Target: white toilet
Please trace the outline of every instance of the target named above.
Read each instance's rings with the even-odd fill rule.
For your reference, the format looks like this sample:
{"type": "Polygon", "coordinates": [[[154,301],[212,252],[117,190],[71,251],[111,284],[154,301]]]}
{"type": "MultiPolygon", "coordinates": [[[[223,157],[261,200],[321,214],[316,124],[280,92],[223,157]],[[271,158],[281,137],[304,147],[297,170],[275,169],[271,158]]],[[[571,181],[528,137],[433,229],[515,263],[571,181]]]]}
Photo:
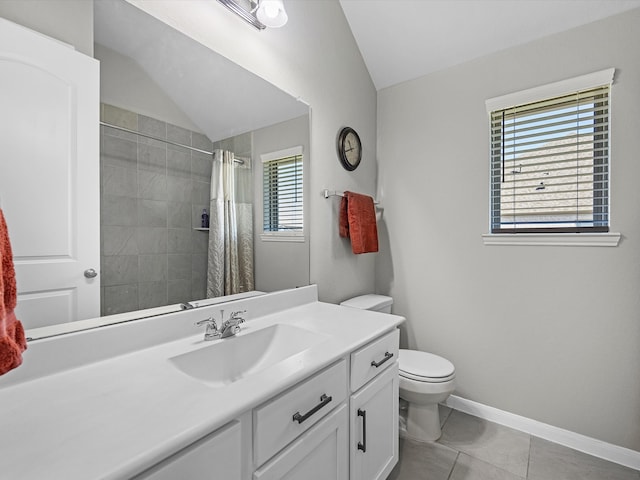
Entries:
{"type": "MultiPolygon", "coordinates": [[[[441,435],[441,430],[438,403],[445,401],[455,388],[455,368],[451,362],[439,356],[425,352],[413,350],[400,349],[399,358],[399,385],[400,397],[408,403],[406,430],[406,436],[417,441],[430,442],[437,440],[441,435]]],[[[391,313],[391,308],[393,301],[392,297],[372,294],[367,294],[344,301],[340,305],[386,313],[391,313]]]]}

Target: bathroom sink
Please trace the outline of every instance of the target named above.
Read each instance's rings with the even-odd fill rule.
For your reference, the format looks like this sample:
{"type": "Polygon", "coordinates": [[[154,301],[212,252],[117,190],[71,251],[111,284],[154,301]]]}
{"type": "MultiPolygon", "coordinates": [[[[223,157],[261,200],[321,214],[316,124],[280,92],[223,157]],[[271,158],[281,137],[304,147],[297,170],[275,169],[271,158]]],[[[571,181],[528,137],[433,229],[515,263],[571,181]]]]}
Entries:
{"type": "Polygon", "coordinates": [[[225,339],[214,341],[211,345],[170,358],[170,362],[182,372],[194,378],[213,386],[224,386],[237,381],[274,365],[323,341],[328,336],[290,325],[277,324],[254,332],[242,332],[236,336],[225,339]]]}

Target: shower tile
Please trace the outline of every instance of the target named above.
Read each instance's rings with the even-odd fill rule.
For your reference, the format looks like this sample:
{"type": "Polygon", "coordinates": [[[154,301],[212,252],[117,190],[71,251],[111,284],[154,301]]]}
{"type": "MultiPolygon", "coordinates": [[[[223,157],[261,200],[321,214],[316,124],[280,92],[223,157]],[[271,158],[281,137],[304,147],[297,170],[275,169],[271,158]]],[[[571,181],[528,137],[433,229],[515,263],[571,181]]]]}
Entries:
{"type": "Polygon", "coordinates": [[[138,145],[138,170],[148,170],[160,173],[166,174],[167,162],[167,149],[163,146],[158,146],[140,143],[138,145]]]}
{"type": "Polygon", "coordinates": [[[419,479],[440,480],[448,480],[456,459],[458,452],[452,449],[437,443],[423,443],[417,442],[407,439],[400,439],[400,458],[398,463],[389,475],[388,480],[415,480],[419,479]]]}
{"type": "Polygon", "coordinates": [[[157,173],[157,172],[141,170],[138,174],[138,198],[156,200],[166,200],[167,196],[167,176],[163,173],[157,173]]]}
{"type": "Polygon", "coordinates": [[[454,410],[450,415],[444,426],[440,443],[465,453],[477,459],[482,460],[521,477],[526,477],[530,443],[530,436],[522,432],[515,430],[454,410]]]}
{"type": "Polygon", "coordinates": [[[172,176],[167,176],[167,200],[175,202],[191,202],[192,179],[188,178],[172,176]]]}
{"type": "Polygon", "coordinates": [[[139,253],[138,248],[138,243],[136,235],[136,228],[131,226],[124,227],[120,226],[104,226],[101,228],[102,240],[102,255],[106,256],[119,255],[136,255],[139,253]]]}
{"type": "Polygon", "coordinates": [[[139,222],[139,226],[162,227],[167,227],[167,202],[154,200],[140,199],[137,201],[137,205],[139,222]]]}
{"type": "Polygon", "coordinates": [[[137,143],[126,139],[105,135],[102,144],[101,159],[102,165],[110,165],[125,168],[137,168],[138,148],[137,143]]]}
{"type": "MultiPolygon", "coordinates": [[[[107,126],[101,126],[100,130],[101,138],[101,143],[107,135],[108,136],[124,139],[133,142],[137,143],[138,135],[107,126]]],[[[101,145],[102,148],[102,142],[101,145]]]]}
{"type": "Polygon", "coordinates": [[[208,240],[209,238],[208,231],[204,231],[192,230],[192,253],[207,253],[208,247],[208,240]]]}
{"type": "Polygon", "coordinates": [[[541,480],[560,478],[568,480],[638,480],[640,476],[638,471],[601,459],[586,454],[536,437],[532,437],[528,479],[541,480]]]}
{"type": "Polygon", "coordinates": [[[168,228],[186,228],[191,229],[191,204],[184,202],[168,202],[168,228]]]}
{"type": "Polygon", "coordinates": [[[166,281],[158,281],[156,282],[146,282],[138,284],[138,298],[139,308],[143,309],[146,308],[150,308],[167,305],[168,296],[167,291],[168,286],[166,281]]]}
{"type": "Polygon", "coordinates": [[[138,250],[140,254],[150,254],[167,253],[167,229],[163,227],[139,227],[136,229],[138,250]]]}
{"type": "Polygon", "coordinates": [[[167,140],[183,144],[183,145],[191,146],[192,136],[191,131],[171,124],[167,124],[166,127],[167,136],[167,140]]]}
{"type": "Polygon", "coordinates": [[[191,177],[191,152],[183,148],[169,145],[167,148],[167,174],[171,176],[189,178],[191,177]]]}
{"type": "Polygon", "coordinates": [[[211,178],[212,169],[212,165],[213,161],[211,156],[197,152],[192,152],[191,167],[192,175],[195,180],[210,182],[211,178]]]}
{"type": "Polygon", "coordinates": [[[163,139],[167,139],[167,125],[165,122],[143,115],[138,115],[138,131],[150,135],[163,139]]]}
{"type": "MultiPolygon", "coordinates": [[[[450,477],[449,480],[465,480],[469,479],[480,480],[524,480],[525,477],[519,476],[478,459],[472,457],[463,453],[460,453],[450,477]]],[[[550,478],[557,478],[555,477],[547,477],[550,478]]]]}
{"type": "Polygon", "coordinates": [[[168,279],[173,280],[190,280],[192,276],[191,254],[168,254],[168,279]]]}
{"type": "Polygon", "coordinates": [[[138,284],[127,284],[129,285],[108,286],[104,288],[104,292],[101,310],[101,315],[111,315],[119,313],[127,312],[139,309],[138,302],[138,284]]]}
{"type": "Polygon", "coordinates": [[[190,228],[170,228],[168,231],[168,253],[192,253],[191,235],[192,229],[190,228]]]}
{"type": "Polygon", "coordinates": [[[192,190],[191,201],[195,204],[208,204],[210,196],[210,183],[194,180],[192,183],[192,190]]]}
{"type": "Polygon", "coordinates": [[[195,300],[201,300],[207,298],[206,292],[207,288],[206,283],[206,279],[194,279],[192,281],[191,298],[195,300]]]}
{"type": "Polygon", "coordinates": [[[185,280],[168,280],[168,304],[173,304],[186,302],[194,299],[191,295],[191,279],[185,280]]]}
{"type": "Polygon", "coordinates": [[[208,270],[207,263],[207,254],[192,254],[192,279],[195,281],[200,281],[204,280],[206,285],[207,271],[208,270]]]}
{"type": "Polygon", "coordinates": [[[204,135],[196,132],[192,132],[192,146],[199,149],[207,151],[212,151],[212,142],[204,135]]]}
{"type": "Polygon", "coordinates": [[[249,132],[244,134],[238,135],[233,138],[234,145],[232,150],[236,155],[246,157],[250,157],[252,150],[252,134],[253,133],[249,132]]]}
{"type": "Polygon", "coordinates": [[[125,168],[108,164],[102,166],[101,173],[101,178],[102,194],[120,196],[137,197],[137,170],[134,168],[125,168]]]}
{"type": "Polygon", "coordinates": [[[138,125],[138,116],[136,113],[107,104],[101,104],[101,120],[104,122],[123,127],[128,129],[137,131],[138,125]]]}
{"type": "Polygon", "coordinates": [[[116,285],[132,284],[138,281],[138,255],[119,255],[117,256],[104,256],[101,263],[102,285],[106,287],[116,285]]]}
{"type": "Polygon", "coordinates": [[[148,282],[167,281],[167,255],[157,254],[153,254],[149,255],[138,255],[138,274],[140,282],[148,282]]]}
{"type": "Polygon", "coordinates": [[[109,195],[104,195],[101,200],[101,225],[106,226],[135,226],[138,222],[137,198],[125,197],[109,195]]]}

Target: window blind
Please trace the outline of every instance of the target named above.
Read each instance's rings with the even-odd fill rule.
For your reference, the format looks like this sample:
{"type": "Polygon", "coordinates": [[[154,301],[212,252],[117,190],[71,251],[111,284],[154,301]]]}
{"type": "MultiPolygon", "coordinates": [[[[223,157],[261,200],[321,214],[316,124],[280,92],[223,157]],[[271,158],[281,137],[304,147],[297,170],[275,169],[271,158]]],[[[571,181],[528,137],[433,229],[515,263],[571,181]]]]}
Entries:
{"type": "Polygon", "coordinates": [[[539,101],[496,110],[490,112],[491,130],[491,221],[492,233],[593,232],[608,232],[609,208],[609,85],[604,85],[539,101]]]}
{"type": "Polygon", "coordinates": [[[303,232],[303,155],[293,155],[264,162],[263,167],[263,232],[303,232]]]}

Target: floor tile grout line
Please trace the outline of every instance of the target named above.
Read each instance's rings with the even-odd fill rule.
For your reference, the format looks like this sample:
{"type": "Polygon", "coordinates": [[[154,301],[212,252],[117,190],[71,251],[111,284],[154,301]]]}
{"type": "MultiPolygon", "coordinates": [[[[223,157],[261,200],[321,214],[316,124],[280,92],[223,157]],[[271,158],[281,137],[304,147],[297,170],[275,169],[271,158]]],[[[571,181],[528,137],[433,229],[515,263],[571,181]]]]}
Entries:
{"type": "Polygon", "coordinates": [[[460,456],[460,451],[458,451],[455,459],[452,465],[448,475],[447,478],[447,480],[451,480],[453,472],[460,456]]]}

